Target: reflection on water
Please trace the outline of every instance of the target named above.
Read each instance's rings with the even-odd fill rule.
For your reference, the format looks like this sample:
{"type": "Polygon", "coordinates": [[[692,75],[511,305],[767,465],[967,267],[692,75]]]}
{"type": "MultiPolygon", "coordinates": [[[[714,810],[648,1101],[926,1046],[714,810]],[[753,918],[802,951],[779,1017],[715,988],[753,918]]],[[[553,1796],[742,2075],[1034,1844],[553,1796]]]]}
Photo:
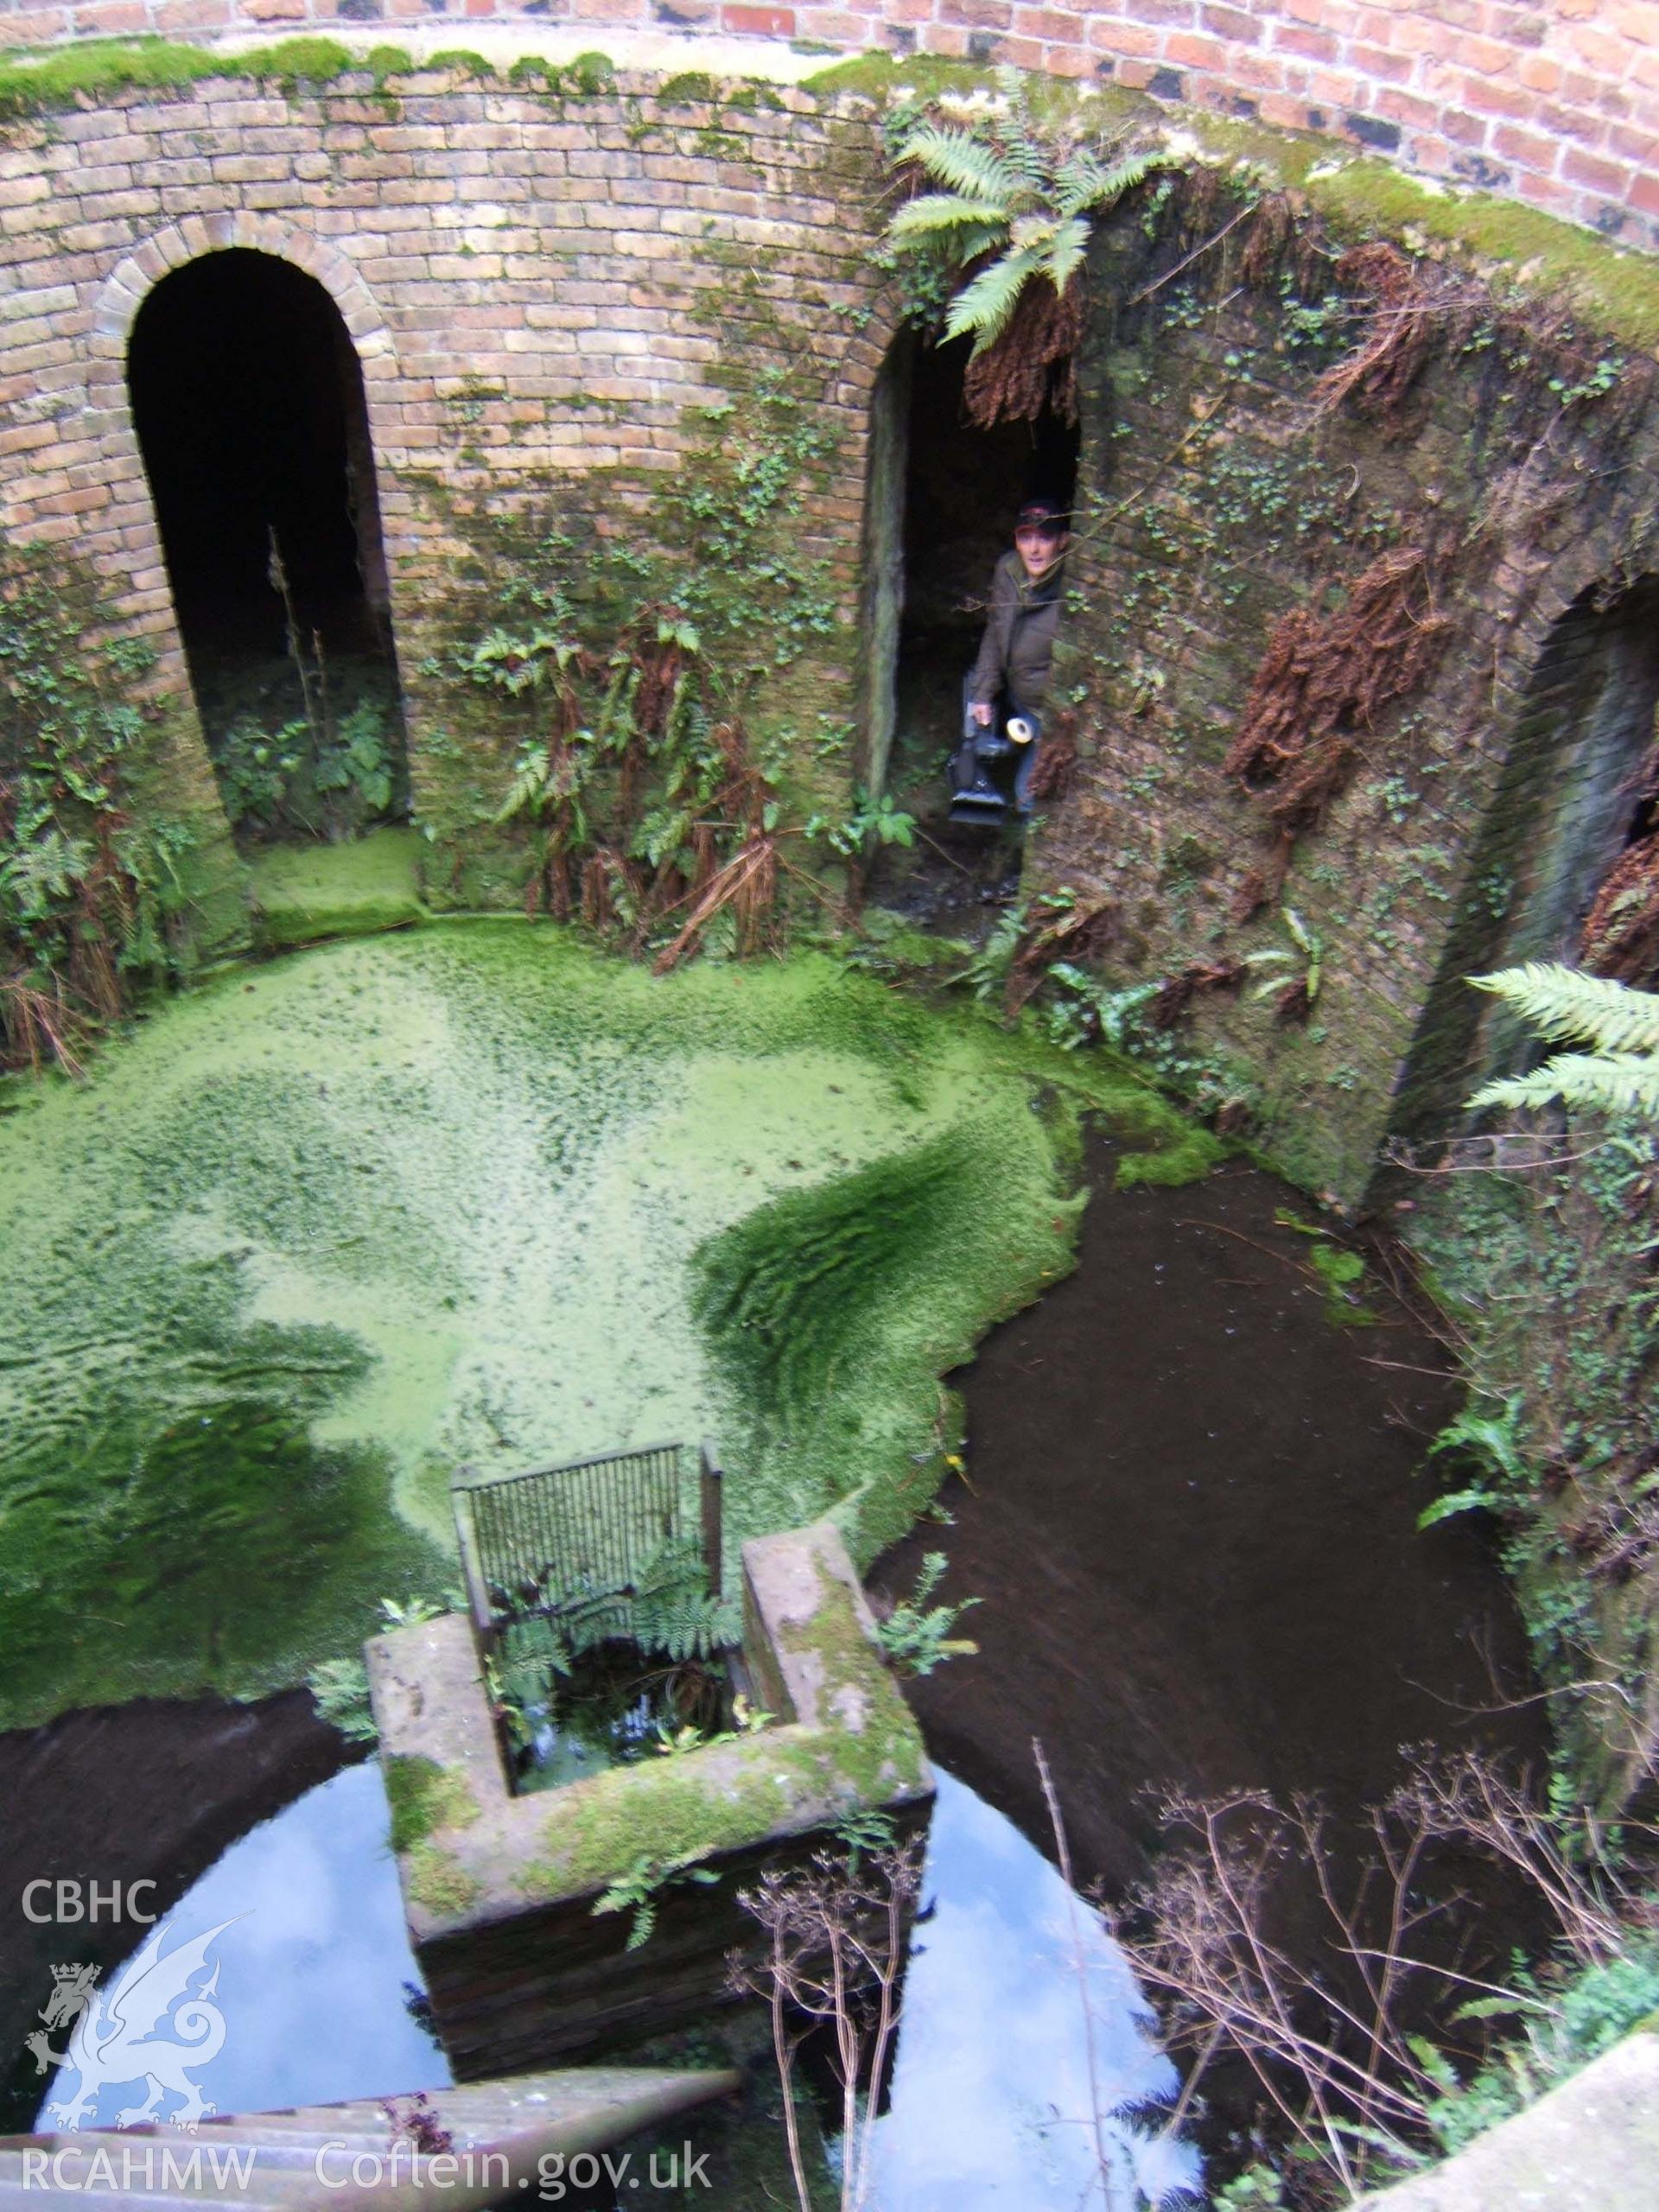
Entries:
{"type": "Polygon", "coordinates": [[[1111,2212],[1130,2173],[1153,2201],[1197,2185],[1198,2156],[1185,2145],[1158,2141],[1155,2116],[1138,2126],[1122,2112],[1173,2092],[1177,2072],[1149,2039],[1150,2016],[1123,1956],[1086,1907],[1077,1913],[1081,1970],[1068,1913],[1068,1891],[1058,1872],[1010,1822],[964,1785],[936,1766],[938,1790],[927,1848],[921,1921],[912,1939],[889,2109],[878,2124],[872,2212],[1033,2212],[1052,2207],[1111,2212]],[[1109,2201],[1097,2175],[1084,1983],[1093,2022],[1095,2087],[1105,2123],[1119,2186],[1109,2201]]]}
{"type": "MultiPolygon", "coordinates": [[[[188,1891],[168,1917],[161,1953],[226,1923],[210,1948],[219,1970],[213,2001],[224,2018],[224,2042],[217,2055],[189,2072],[213,2110],[240,2113],[448,2085],[451,2078],[444,2057],[408,2010],[409,1988],[420,1986],[388,1842],[388,1813],[378,1764],[372,1761],[334,1776],[243,1837],[188,1891]]],[[[84,2124],[110,2124],[117,2112],[143,2101],[144,2085],[130,2079],[105,2085],[84,2124]]],[[[53,2099],[78,2086],[66,2068],[51,2087],[53,2099]]],[[[112,1993],[125,1969],[104,1977],[112,1993]]]]}
{"type": "MultiPolygon", "coordinates": [[[[1085,1907],[1075,1924],[1084,1957],[1081,1978],[1061,1877],[1010,1822],[950,1775],[938,1769],[938,1793],[928,1841],[922,1918],[912,1938],[889,2109],[878,2123],[871,2212],[1114,2211],[1097,2180],[1084,1980],[1093,2018],[1095,2088],[1103,2111],[1122,2114],[1173,2090],[1176,2071],[1149,2039],[1149,2016],[1123,1957],[1085,1907]]],[[[213,2109],[236,2113],[447,2085],[445,2059],[407,2009],[418,1974],[407,1939],[378,1762],[344,1770],[237,1841],[169,1914],[162,1952],[219,1929],[210,1951],[219,1969],[212,1999],[224,2019],[223,2048],[191,2074],[213,2109]]],[[[1196,2183],[1198,2158],[1187,2146],[1158,2141],[1155,2121],[1118,2116],[1105,2124],[1119,2172],[1154,2200],[1196,2183]]],[[[108,2082],[85,2118],[105,2126],[145,2095],[143,2082],[108,2082]]],[[[67,2069],[52,2088],[55,2098],[78,2086],[67,2069]]],[[[126,1968],[105,1977],[113,1992],[126,1968]]]]}

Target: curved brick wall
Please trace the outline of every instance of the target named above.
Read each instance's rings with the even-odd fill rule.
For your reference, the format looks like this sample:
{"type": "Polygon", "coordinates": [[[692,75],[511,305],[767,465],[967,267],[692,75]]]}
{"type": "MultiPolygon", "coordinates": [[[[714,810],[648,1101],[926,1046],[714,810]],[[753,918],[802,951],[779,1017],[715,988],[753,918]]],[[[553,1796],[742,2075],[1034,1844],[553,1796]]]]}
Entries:
{"type": "Polygon", "coordinates": [[[1515,196],[1635,245],[1659,248],[1659,0],[1425,0],[1415,7],[1372,0],[1122,0],[1095,7],[1025,4],[1025,0],[883,0],[871,6],[816,0],[778,6],[751,0],[533,0],[524,8],[487,0],[95,0],[60,7],[0,0],[0,45],[149,30],[200,35],[238,26],[261,30],[384,21],[391,37],[399,25],[508,18],[586,30],[601,46],[605,29],[714,31],[859,51],[916,52],[1045,68],[1071,78],[1096,78],[1282,126],[1331,132],[1423,172],[1515,196]]]}

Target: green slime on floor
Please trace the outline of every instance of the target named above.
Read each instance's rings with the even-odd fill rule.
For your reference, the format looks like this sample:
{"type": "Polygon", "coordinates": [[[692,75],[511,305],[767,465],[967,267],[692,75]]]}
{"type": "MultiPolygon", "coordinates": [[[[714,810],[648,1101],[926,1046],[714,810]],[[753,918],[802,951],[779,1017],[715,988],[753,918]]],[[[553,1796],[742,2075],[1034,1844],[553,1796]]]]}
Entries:
{"type": "Polygon", "coordinates": [[[1184,1126],[1143,1091],[954,1010],[932,1011],[818,955],[757,965],[704,964],[657,980],[547,925],[470,920],[323,947],[226,975],[158,1010],[100,1055],[86,1085],[45,1083],[0,1124],[0,1725],[30,1725],[72,1705],[212,1689],[247,1696],[291,1683],[374,1630],[380,1598],[440,1597],[457,1581],[447,1484],[457,1462],[509,1470],[618,1446],[713,1436],[728,1466],[727,1543],[833,1510],[861,1560],[907,1526],[941,1479],[956,1410],[938,1381],[986,1329],[1069,1267],[1079,1198],[1066,1195],[1086,1090],[1153,1142],[1179,1143],[1184,1126]]]}

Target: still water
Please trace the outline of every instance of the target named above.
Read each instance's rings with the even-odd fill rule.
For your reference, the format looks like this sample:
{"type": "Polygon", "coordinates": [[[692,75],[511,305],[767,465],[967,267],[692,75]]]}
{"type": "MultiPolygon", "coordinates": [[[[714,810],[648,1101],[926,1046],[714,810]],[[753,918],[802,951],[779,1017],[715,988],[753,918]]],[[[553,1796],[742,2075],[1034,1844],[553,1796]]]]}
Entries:
{"type": "MultiPolygon", "coordinates": [[[[1090,2113],[1127,2112],[1173,2091],[1175,2070],[1150,2040],[1148,2016],[1122,1955],[1043,1857],[1006,1818],[951,1775],[940,1770],[888,2109],[878,2124],[872,2212],[991,2212],[1010,2207],[1103,2205],[1090,2113]]],[[[225,2021],[223,2048],[192,2074],[213,2109],[234,2113],[434,2088],[451,2080],[443,2056],[418,2022],[419,1974],[407,1941],[378,1762],[340,1771],[235,1842],[168,1915],[160,1954],[217,1930],[209,1953],[219,1967],[213,2000],[225,2021]]],[[[1157,2139],[1156,2124],[1115,2117],[1105,2124],[1110,2158],[1153,2196],[1196,2177],[1195,2153],[1157,2139]]],[[[138,2086],[129,2082],[103,2089],[86,2123],[109,2125],[138,2086]]],[[[133,1962],[109,1975],[112,1993],[133,1962]]]]}
{"type": "MultiPolygon", "coordinates": [[[[213,2002],[224,2018],[224,2042],[218,2054],[191,2072],[213,2109],[234,2113],[444,2086],[451,2078],[444,2056],[410,2010],[421,1984],[406,1934],[398,1882],[388,1841],[388,1810],[378,1762],[344,1769],[235,1842],[168,1914],[159,1948],[162,1961],[175,1946],[218,1929],[209,1955],[219,1967],[213,2002]]],[[[108,2125],[143,2088],[131,2081],[105,2085],[84,2124],[108,2125]]],[[[130,1962],[105,1977],[113,1995],[130,1962]]],[[[35,2126],[53,2125],[45,2107],[35,2126]]],[[[54,2082],[48,2101],[64,2093],[54,2082]]]]}

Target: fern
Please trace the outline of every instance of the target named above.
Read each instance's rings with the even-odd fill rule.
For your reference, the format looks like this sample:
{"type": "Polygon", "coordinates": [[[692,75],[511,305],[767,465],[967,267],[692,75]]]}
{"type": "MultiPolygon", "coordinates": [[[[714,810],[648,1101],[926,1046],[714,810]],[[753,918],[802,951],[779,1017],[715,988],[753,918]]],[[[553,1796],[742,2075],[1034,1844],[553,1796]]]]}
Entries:
{"type": "Polygon", "coordinates": [[[1090,214],[1109,208],[1160,164],[1160,156],[1054,142],[1033,112],[1022,78],[1012,71],[1002,82],[1007,111],[967,128],[921,120],[904,136],[896,151],[899,164],[913,164],[943,190],[919,194],[893,212],[887,232],[891,245],[918,255],[945,254],[958,272],[972,272],[945,308],[946,336],[973,335],[976,357],[1007,331],[1026,286],[1033,280],[1047,281],[1063,296],[1084,263],[1090,234],[1090,214]]]}
{"type": "Polygon", "coordinates": [[[1659,995],[1554,963],[1536,962],[1469,979],[1473,987],[1501,998],[1546,1042],[1588,1042],[1599,1052],[1659,1052],[1659,995]]]}
{"type": "Polygon", "coordinates": [[[1567,1108],[1632,1116],[1659,1122],[1659,1060],[1638,1054],[1560,1054],[1529,1076],[1497,1080],[1483,1087],[1467,1102],[1471,1110],[1541,1109],[1558,1099],[1567,1108]]]}
{"type": "Polygon", "coordinates": [[[1536,1071],[1487,1084],[1467,1102],[1471,1110],[1540,1109],[1558,1099],[1569,1109],[1593,1109],[1659,1122],[1659,995],[1611,979],[1591,976],[1558,963],[1532,963],[1470,979],[1474,987],[1502,999],[1545,1043],[1586,1045],[1588,1051],[1557,1053],[1536,1071]]]}

